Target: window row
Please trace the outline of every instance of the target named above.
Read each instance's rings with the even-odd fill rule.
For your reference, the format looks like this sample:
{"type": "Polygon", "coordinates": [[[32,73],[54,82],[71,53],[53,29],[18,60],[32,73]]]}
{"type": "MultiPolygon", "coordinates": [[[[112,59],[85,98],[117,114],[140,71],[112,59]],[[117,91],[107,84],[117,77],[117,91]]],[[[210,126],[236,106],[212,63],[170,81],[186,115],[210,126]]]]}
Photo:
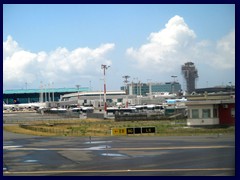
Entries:
{"type": "Polygon", "coordinates": [[[210,118],[214,117],[212,118],[217,118],[218,116],[218,111],[215,107],[213,110],[213,113],[211,117],[211,111],[213,109],[192,109],[191,112],[192,117],[190,117],[194,119],[203,118],[210,118]]]}

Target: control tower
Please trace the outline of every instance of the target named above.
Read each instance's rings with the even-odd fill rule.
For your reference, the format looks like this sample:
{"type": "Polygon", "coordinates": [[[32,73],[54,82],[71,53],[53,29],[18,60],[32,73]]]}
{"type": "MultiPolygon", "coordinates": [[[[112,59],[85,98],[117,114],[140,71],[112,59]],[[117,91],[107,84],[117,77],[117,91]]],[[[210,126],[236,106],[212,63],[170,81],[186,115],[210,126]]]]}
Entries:
{"type": "Polygon", "coordinates": [[[189,94],[193,92],[195,89],[195,82],[197,77],[198,79],[198,72],[193,62],[188,62],[181,66],[182,73],[186,81],[187,91],[189,94]]]}

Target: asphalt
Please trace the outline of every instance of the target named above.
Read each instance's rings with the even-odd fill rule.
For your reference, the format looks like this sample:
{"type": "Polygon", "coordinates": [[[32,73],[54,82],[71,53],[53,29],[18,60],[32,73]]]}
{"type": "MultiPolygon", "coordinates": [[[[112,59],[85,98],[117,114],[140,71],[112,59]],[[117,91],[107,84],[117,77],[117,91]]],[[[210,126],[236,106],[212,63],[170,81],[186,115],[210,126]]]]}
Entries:
{"type": "MultiPolygon", "coordinates": [[[[36,136],[12,133],[3,131],[3,175],[6,176],[235,176],[235,136],[214,135],[210,136],[182,136],[174,137],[134,136],[86,137],[50,137],[36,136]]],[[[32,120],[46,120],[54,118],[59,119],[63,117],[55,116],[43,115],[36,113],[10,113],[4,115],[4,121],[9,125],[16,123],[28,122],[32,120]]]]}
{"type": "Polygon", "coordinates": [[[28,176],[235,176],[235,136],[190,136],[168,137],[145,137],[141,136],[135,137],[118,137],[114,136],[108,137],[45,137],[17,134],[3,131],[3,176],[17,176],[21,175],[28,176]]]}

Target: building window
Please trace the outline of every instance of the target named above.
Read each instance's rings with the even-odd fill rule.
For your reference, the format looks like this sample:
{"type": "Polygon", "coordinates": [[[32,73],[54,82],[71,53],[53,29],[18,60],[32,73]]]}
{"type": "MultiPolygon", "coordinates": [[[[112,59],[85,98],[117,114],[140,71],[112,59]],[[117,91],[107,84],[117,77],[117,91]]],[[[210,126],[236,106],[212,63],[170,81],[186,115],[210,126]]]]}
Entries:
{"type": "Polygon", "coordinates": [[[122,102],[122,100],[124,99],[121,98],[117,99],[117,102],[122,102]]]}
{"type": "Polygon", "coordinates": [[[199,110],[197,109],[192,109],[192,118],[196,118],[194,119],[199,118],[199,110]]]}
{"type": "Polygon", "coordinates": [[[214,108],[213,111],[213,118],[217,118],[218,116],[218,112],[217,108],[214,108]]]}
{"type": "Polygon", "coordinates": [[[231,116],[234,117],[235,117],[235,108],[231,108],[231,116]]]}
{"type": "Polygon", "coordinates": [[[202,118],[210,118],[211,117],[211,113],[210,109],[202,109],[202,118]]]}

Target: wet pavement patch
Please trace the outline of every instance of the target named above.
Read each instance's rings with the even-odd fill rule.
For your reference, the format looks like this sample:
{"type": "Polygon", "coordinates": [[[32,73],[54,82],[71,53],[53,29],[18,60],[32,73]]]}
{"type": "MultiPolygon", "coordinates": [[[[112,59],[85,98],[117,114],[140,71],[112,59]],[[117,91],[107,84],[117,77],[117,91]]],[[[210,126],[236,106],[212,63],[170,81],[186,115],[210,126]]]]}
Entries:
{"type": "Polygon", "coordinates": [[[36,160],[25,160],[24,162],[29,163],[33,163],[38,161],[36,160]]]}
{"type": "Polygon", "coordinates": [[[126,155],[114,153],[103,153],[100,155],[105,156],[118,157],[126,157],[126,155]]]}
{"type": "Polygon", "coordinates": [[[90,141],[88,142],[83,143],[86,144],[94,144],[107,143],[111,143],[113,141],[90,141]]]}
{"type": "Polygon", "coordinates": [[[109,149],[111,148],[111,146],[105,145],[100,145],[102,146],[98,146],[86,148],[86,149],[91,150],[96,150],[109,149]]]}

